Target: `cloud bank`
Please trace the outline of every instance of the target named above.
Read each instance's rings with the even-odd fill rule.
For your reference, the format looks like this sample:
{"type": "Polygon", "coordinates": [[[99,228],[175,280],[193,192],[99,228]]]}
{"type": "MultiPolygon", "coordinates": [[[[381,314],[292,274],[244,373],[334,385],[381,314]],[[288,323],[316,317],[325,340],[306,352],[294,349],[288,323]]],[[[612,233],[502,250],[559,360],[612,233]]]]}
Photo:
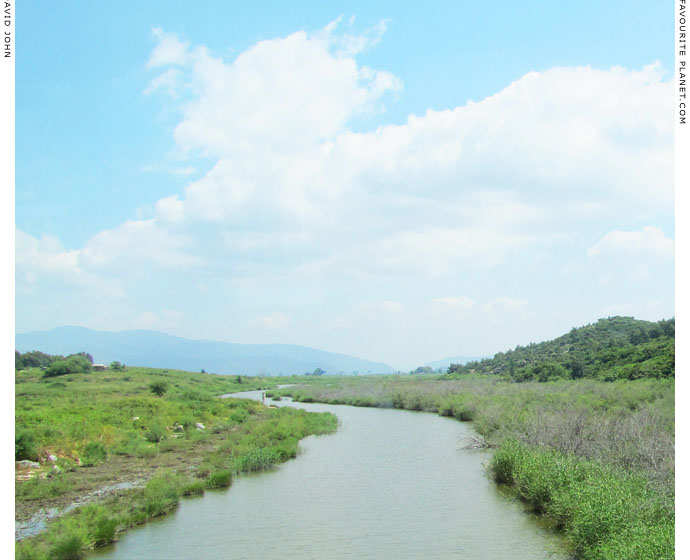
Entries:
{"type": "MultiPolygon", "coordinates": [[[[213,164],[208,172],[179,191],[157,201],[153,215],[93,234],[84,247],[65,249],[56,241],[17,231],[17,288],[29,292],[37,277],[56,278],[113,299],[148,291],[167,274],[187,277],[194,286],[224,282],[226,286],[255,281],[269,289],[283,279],[361,284],[394,278],[435,279],[486,273],[517,257],[577,249],[583,266],[612,254],[634,254],[641,260],[672,259],[673,243],[656,224],[673,216],[673,119],[668,99],[672,86],[656,63],[637,70],[621,68],[559,67],[528,73],[493,96],[446,110],[410,116],[404,124],[384,125],[364,133],[351,130],[352,121],[363,116],[384,115],[386,105],[405,92],[402,80],[388,72],[359,64],[357,56],[380,41],[386,29],[383,22],[362,35],[352,34],[339,20],[314,33],[302,32],[259,42],[230,61],[158,27],[152,31],[157,43],[146,64],[153,76],[143,93],[177,104],[180,118],[173,131],[177,159],[205,158],[213,164]]],[[[434,308],[491,313],[525,310],[526,300],[507,289],[490,297],[429,295],[426,302],[434,308]]],[[[283,329],[292,323],[287,311],[265,315],[256,310],[242,322],[254,328],[283,329]]],[[[403,313],[409,306],[392,295],[383,295],[379,309],[390,315],[403,313]]],[[[141,324],[155,320],[147,309],[133,310],[141,324]]]]}

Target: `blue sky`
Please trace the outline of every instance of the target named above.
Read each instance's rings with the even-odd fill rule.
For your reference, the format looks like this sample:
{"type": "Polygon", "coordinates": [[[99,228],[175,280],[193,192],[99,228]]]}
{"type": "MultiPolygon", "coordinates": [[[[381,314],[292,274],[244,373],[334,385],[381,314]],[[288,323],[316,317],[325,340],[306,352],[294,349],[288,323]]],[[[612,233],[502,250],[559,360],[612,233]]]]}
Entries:
{"type": "Polygon", "coordinates": [[[656,320],[674,315],[673,107],[672,103],[673,21],[670,5],[658,2],[584,2],[576,4],[527,2],[492,5],[481,2],[204,2],[191,9],[188,2],[48,3],[23,4],[18,15],[16,75],[16,326],[18,333],[69,324],[107,330],[149,328],[191,338],[300,344],[387,362],[405,369],[447,356],[487,354],[547,338],[608,315],[621,314],[656,320]]]}

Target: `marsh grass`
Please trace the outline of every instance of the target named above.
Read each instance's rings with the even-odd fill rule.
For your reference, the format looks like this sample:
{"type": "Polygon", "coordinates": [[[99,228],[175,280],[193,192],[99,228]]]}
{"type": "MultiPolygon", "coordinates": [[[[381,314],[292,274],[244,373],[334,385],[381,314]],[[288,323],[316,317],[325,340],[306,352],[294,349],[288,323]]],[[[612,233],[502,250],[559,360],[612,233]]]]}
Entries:
{"type": "Polygon", "coordinates": [[[514,440],[506,440],[492,457],[490,468],[496,481],[513,485],[522,499],[531,504],[536,512],[545,514],[556,521],[557,525],[565,531],[578,557],[595,559],[668,560],[674,558],[674,519],[673,504],[651,488],[647,480],[635,474],[552,450],[534,449],[514,440]]]}

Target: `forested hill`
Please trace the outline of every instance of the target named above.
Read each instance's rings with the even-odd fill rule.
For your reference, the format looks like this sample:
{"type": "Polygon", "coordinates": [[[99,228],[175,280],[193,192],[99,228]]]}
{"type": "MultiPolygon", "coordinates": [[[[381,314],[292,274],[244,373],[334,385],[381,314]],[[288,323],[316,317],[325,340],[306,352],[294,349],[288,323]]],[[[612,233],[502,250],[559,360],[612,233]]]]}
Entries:
{"type": "Polygon", "coordinates": [[[628,317],[615,316],[600,320],[593,324],[573,329],[568,333],[553,340],[526,346],[518,346],[513,350],[498,353],[492,358],[467,363],[463,365],[451,364],[448,370],[449,375],[455,374],[476,373],[508,376],[518,381],[534,380],[543,381],[559,378],[569,378],[574,379],[588,377],[606,380],[675,377],[675,318],[656,322],[643,321],[628,317]]]}

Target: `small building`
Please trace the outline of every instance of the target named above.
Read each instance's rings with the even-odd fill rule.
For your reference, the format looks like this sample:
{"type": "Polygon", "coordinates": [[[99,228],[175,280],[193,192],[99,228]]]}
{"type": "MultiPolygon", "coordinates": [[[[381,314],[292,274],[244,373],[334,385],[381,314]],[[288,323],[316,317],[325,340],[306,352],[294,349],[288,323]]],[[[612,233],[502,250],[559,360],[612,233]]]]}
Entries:
{"type": "Polygon", "coordinates": [[[95,371],[104,371],[108,370],[108,366],[104,364],[93,364],[92,366],[92,370],[95,371]]]}

